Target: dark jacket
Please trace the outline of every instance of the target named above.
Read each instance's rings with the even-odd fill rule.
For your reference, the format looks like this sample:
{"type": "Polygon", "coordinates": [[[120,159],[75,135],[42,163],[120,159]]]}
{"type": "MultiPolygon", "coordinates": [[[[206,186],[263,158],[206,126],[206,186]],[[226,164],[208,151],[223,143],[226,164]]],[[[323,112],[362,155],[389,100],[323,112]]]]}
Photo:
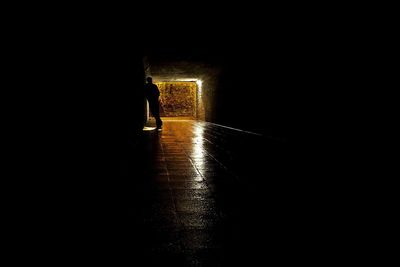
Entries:
{"type": "Polygon", "coordinates": [[[145,95],[148,100],[152,100],[157,99],[160,95],[159,89],[158,89],[157,85],[148,83],[144,86],[144,89],[145,95]]]}

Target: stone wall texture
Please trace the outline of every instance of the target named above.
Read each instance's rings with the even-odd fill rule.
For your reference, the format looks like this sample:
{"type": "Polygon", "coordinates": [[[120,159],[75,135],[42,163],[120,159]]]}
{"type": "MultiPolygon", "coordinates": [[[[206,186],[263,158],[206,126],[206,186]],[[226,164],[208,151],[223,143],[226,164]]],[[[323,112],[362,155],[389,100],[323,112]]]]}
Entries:
{"type": "Polygon", "coordinates": [[[196,94],[197,86],[195,82],[160,82],[156,84],[160,91],[160,115],[166,117],[196,117],[196,106],[197,98],[196,94]]]}

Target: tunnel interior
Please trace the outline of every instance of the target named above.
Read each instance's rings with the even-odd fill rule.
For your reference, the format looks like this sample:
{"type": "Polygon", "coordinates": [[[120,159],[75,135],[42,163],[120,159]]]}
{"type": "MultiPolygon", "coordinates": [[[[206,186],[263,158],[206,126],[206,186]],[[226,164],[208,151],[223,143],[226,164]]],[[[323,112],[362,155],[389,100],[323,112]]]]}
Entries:
{"type": "Polygon", "coordinates": [[[282,78],[276,75],[274,68],[281,60],[268,59],[258,56],[254,56],[249,53],[248,57],[241,55],[220,54],[219,56],[199,57],[167,55],[166,56],[152,55],[147,56],[145,61],[147,65],[145,75],[152,77],[159,87],[161,96],[161,116],[167,118],[191,117],[192,119],[205,121],[266,135],[281,138],[287,136],[288,115],[290,103],[283,100],[286,93],[282,88],[282,78]],[[197,83],[197,90],[193,89],[193,82],[197,83]],[[187,92],[191,90],[194,92],[191,97],[187,92]]]}
{"type": "MultiPolygon", "coordinates": [[[[42,239],[42,233],[48,231],[49,241],[60,240],[61,246],[53,246],[56,252],[66,251],[69,259],[71,243],[90,261],[105,255],[115,260],[126,257],[130,262],[140,258],[161,261],[156,266],[236,266],[232,264],[221,265],[216,258],[221,255],[233,262],[242,257],[241,266],[258,266],[244,262],[256,254],[260,260],[270,259],[268,253],[280,261],[286,257],[298,261],[303,246],[306,254],[314,258],[315,250],[302,242],[309,240],[318,245],[321,239],[331,240],[324,232],[340,231],[341,218],[334,218],[335,213],[320,217],[320,211],[329,210],[318,195],[329,195],[329,189],[341,186],[348,188],[349,183],[340,183],[345,176],[336,165],[347,159],[325,157],[325,154],[315,153],[309,138],[320,135],[322,126],[329,118],[322,117],[310,124],[308,115],[321,114],[310,102],[317,102],[319,106],[325,105],[333,95],[348,97],[339,91],[340,87],[325,77],[343,72],[340,66],[329,67],[321,64],[338,49],[318,48],[330,39],[307,42],[302,30],[297,36],[290,35],[290,29],[275,35],[262,24],[262,31],[254,34],[246,31],[254,27],[242,27],[248,34],[240,35],[235,27],[235,38],[228,38],[213,25],[221,38],[215,38],[204,31],[198,32],[193,43],[177,38],[154,42],[147,36],[155,34],[151,30],[144,36],[133,34],[134,40],[130,43],[115,33],[119,27],[99,28],[96,38],[90,27],[80,27],[81,36],[74,33],[56,42],[50,42],[41,49],[50,51],[47,62],[42,60],[42,53],[32,50],[39,56],[27,66],[28,71],[36,69],[42,82],[33,78],[31,85],[46,86],[47,91],[29,90],[51,105],[49,109],[29,99],[31,103],[43,110],[46,116],[33,117],[33,124],[23,125],[21,138],[15,144],[36,144],[29,154],[21,153],[22,158],[32,162],[25,166],[17,164],[19,168],[28,170],[27,178],[32,177],[32,171],[39,174],[39,179],[29,179],[40,191],[29,189],[31,195],[40,196],[44,202],[32,205],[32,212],[40,220],[30,220],[30,213],[25,214],[22,222],[38,222],[39,228],[22,225],[21,229],[32,229],[41,236],[32,239],[33,243],[42,239]],[[156,83],[170,83],[174,92],[179,82],[187,82],[190,89],[201,80],[202,90],[191,95],[187,110],[198,120],[166,123],[163,131],[143,132],[146,116],[143,85],[150,75],[156,83]],[[192,264],[166,265],[178,256],[192,264]],[[135,50],[131,45],[138,43],[148,44],[149,48],[135,50]],[[41,139],[49,139],[49,152],[42,149],[41,139]],[[39,118],[49,130],[41,134],[38,122],[39,118]],[[215,238],[223,244],[208,242],[214,233],[221,233],[215,238]],[[53,111],[53,106],[62,109],[62,117],[53,111]],[[314,241],[309,238],[314,228],[318,238],[314,241]],[[232,128],[259,133],[263,136],[233,130],[232,128]],[[324,226],[323,221],[334,221],[334,225],[324,226]],[[48,180],[41,180],[41,174],[48,175],[48,180]],[[44,64],[46,68],[37,68],[36,63],[44,64]],[[43,206],[43,216],[37,212],[43,206]],[[260,239],[266,246],[258,246],[260,239]],[[247,45],[238,45],[243,40],[247,45]]],[[[341,196],[336,190],[329,203],[336,202],[341,196]]],[[[323,149],[325,143],[335,142],[335,138],[316,143],[323,149]]],[[[189,115],[180,108],[176,117],[189,115]]],[[[173,27],[165,31],[169,35],[178,30],[173,27]]],[[[164,113],[171,112],[170,106],[165,106],[164,113]]],[[[269,24],[282,23],[281,18],[269,24]]],[[[166,105],[172,103],[163,95],[166,105]]],[[[332,112],[342,109],[337,104],[332,112]]],[[[121,31],[121,36],[132,34],[121,31]]],[[[344,138],[347,129],[342,129],[344,138]]],[[[163,31],[157,27],[155,33],[163,31]]]]}

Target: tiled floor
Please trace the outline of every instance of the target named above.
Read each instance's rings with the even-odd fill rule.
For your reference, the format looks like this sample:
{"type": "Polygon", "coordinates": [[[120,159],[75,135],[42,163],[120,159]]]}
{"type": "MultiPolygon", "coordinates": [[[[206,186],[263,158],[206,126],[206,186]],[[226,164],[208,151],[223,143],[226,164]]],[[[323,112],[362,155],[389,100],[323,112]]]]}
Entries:
{"type": "Polygon", "coordinates": [[[122,165],[122,176],[135,182],[129,200],[129,216],[136,242],[140,243],[141,255],[148,266],[234,266],[254,266],[251,261],[269,261],[283,251],[279,247],[285,245],[285,239],[291,231],[284,228],[290,225],[287,206],[290,187],[286,186],[285,144],[255,134],[243,132],[209,123],[189,120],[165,120],[163,132],[145,131],[136,149],[135,156],[127,159],[122,165]]]}

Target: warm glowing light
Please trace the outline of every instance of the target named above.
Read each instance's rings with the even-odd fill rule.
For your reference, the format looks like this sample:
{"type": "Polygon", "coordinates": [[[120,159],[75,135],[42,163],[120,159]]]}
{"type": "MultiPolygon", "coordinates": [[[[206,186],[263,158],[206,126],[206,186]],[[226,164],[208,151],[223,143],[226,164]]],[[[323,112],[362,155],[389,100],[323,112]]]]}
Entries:
{"type": "Polygon", "coordinates": [[[198,87],[198,93],[201,94],[202,90],[202,82],[203,84],[202,80],[196,80],[196,83],[198,87]]]}
{"type": "Polygon", "coordinates": [[[196,168],[203,169],[204,169],[205,165],[205,158],[203,145],[204,143],[204,127],[201,125],[196,125],[193,130],[194,135],[192,140],[192,144],[193,144],[191,157],[194,161],[195,162],[196,168]]]}
{"type": "Polygon", "coordinates": [[[196,92],[197,96],[196,97],[195,117],[198,119],[203,120],[205,119],[205,115],[203,99],[203,81],[200,79],[195,77],[181,78],[168,78],[170,79],[162,78],[158,78],[153,77],[153,81],[160,86],[163,83],[184,82],[196,83],[197,87],[196,92]]]}

